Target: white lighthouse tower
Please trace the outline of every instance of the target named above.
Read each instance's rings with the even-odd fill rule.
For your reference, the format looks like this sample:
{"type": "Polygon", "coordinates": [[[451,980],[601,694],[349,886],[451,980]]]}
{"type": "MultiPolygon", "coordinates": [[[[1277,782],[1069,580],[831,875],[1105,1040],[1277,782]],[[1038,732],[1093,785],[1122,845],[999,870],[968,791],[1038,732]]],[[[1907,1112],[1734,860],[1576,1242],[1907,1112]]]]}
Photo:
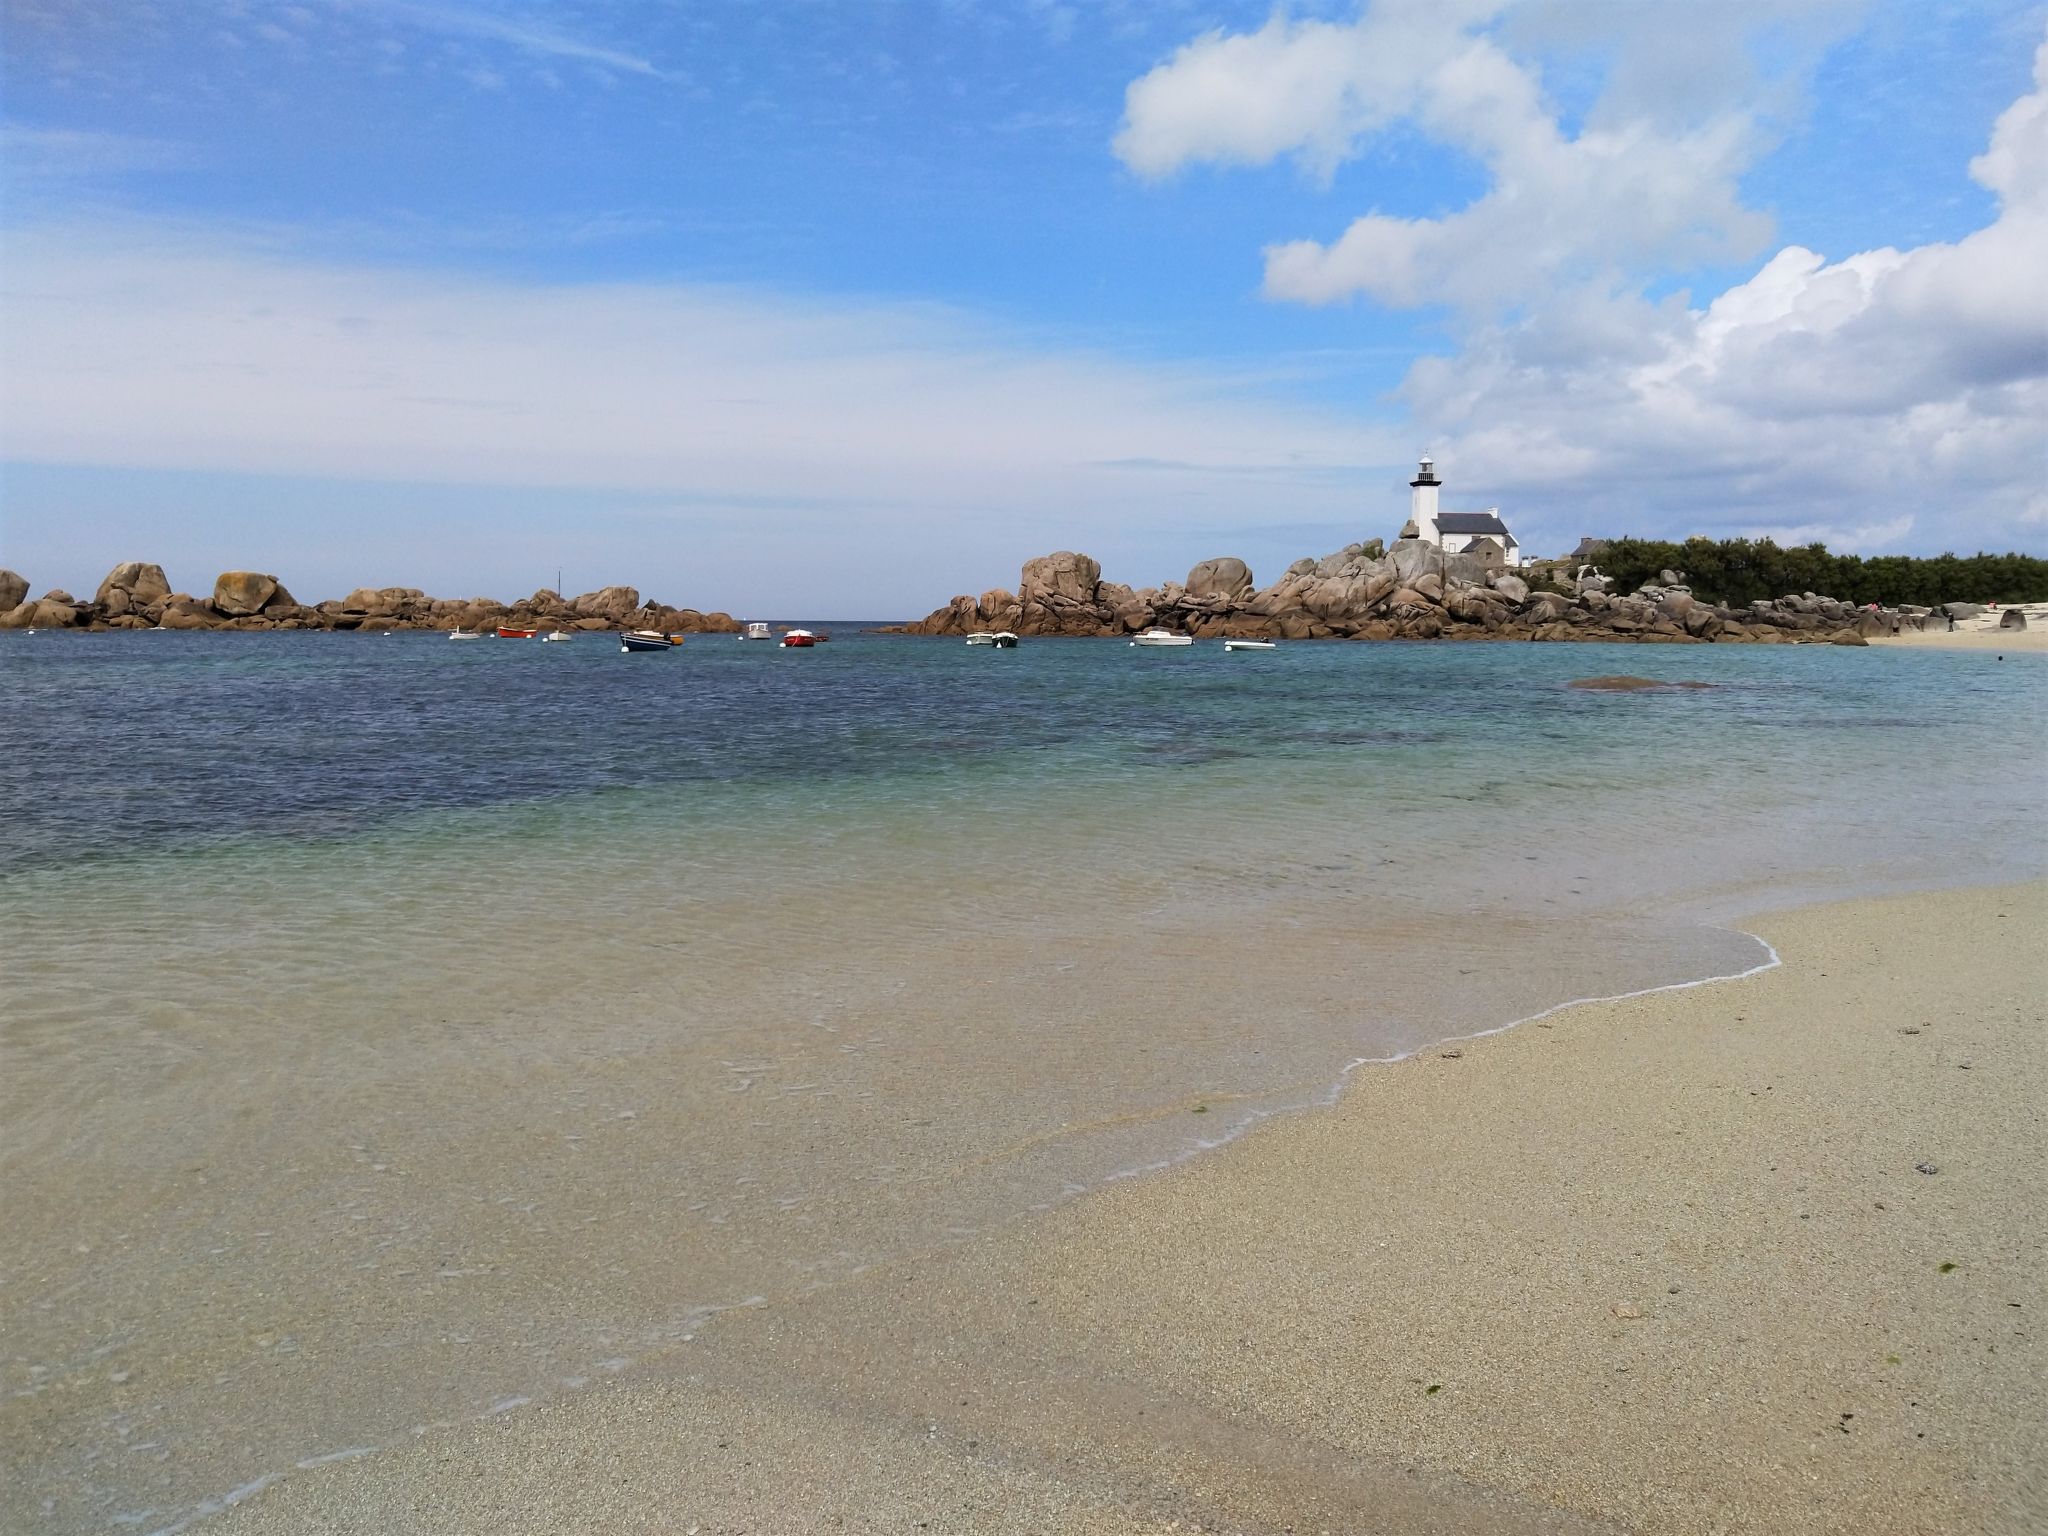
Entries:
{"type": "Polygon", "coordinates": [[[1435,472],[1432,458],[1426,456],[1421,459],[1417,476],[1411,482],[1411,520],[1417,537],[1431,543],[1442,543],[1438,523],[1440,482],[1435,472]]]}

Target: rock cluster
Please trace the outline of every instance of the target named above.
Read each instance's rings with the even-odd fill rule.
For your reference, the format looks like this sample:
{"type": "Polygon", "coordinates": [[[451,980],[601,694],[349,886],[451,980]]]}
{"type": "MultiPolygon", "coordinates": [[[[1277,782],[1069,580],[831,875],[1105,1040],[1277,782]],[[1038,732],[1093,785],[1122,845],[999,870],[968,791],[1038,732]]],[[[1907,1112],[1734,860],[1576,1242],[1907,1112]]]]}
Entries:
{"type": "Polygon", "coordinates": [[[1924,610],[1868,610],[1806,592],[1735,609],[1696,600],[1678,573],[1667,571],[1632,595],[1618,595],[1594,567],[1557,564],[1520,572],[1508,570],[1495,555],[1451,554],[1413,537],[1392,544],[1353,544],[1322,558],[1298,560],[1275,582],[1260,589],[1243,561],[1225,556],[1197,563],[1184,582],[1139,589],[1101,580],[1099,563],[1086,555],[1064,551],[1028,561],[1015,594],[1004,589],[958,598],[903,632],[949,636],[1005,628],[1021,635],[1115,636],[1158,626],[1202,638],[1461,638],[1688,642],[1729,641],[1862,643],[1863,637],[1922,626],[1924,610]]]}
{"type": "Polygon", "coordinates": [[[301,605],[274,575],[245,571],[223,572],[206,598],[173,591],[160,565],[128,561],[111,570],[89,603],[57,589],[31,600],[29,583],[17,573],[0,569],[0,629],[27,628],[297,630],[455,629],[505,625],[522,628],[595,630],[650,629],[668,633],[737,633],[740,627],[730,615],[645,602],[634,587],[614,586],[566,599],[548,588],[509,603],[486,597],[462,599],[433,598],[416,588],[358,588],[343,598],[301,605]]]}

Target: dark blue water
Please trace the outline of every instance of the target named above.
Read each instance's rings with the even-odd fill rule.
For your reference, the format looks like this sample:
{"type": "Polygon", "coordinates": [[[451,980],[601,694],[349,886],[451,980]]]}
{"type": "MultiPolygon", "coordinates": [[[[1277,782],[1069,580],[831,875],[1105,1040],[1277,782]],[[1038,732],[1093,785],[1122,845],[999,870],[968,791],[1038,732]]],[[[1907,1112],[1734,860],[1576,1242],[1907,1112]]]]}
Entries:
{"type": "Polygon", "coordinates": [[[1774,774],[1802,798],[1832,785],[1834,814],[1868,821],[1876,838],[1891,817],[1991,815],[2040,795],[2040,778],[1989,747],[2041,725],[2048,671],[2033,657],[1836,648],[1301,644],[1264,654],[1134,650],[1118,641],[1028,641],[1015,652],[846,632],[811,652],[699,635],[671,654],[624,655],[602,635],[563,645],[491,641],[462,646],[437,635],[0,635],[0,692],[14,745],[0,764],[0,867],[10,874],[206,848],[245,839],[344,838],[423,813],[575,801],[629,790],[689,795],[692,786],[744,785],[756,814],[829,805],[858,816],[865,793],[938,805],[1043,784],[1174,787],[1186,774],[1267,768],[1283,778],[1384,768],[1380,789],[1435,813],[1512,801],[1528,817],[1601,816],[1598,803],[1573,804],[1572,789],[1774,774]],[[1569,689],[1571,679],[1616,671],[1717,687],[1621,697],[1569,689]]]}

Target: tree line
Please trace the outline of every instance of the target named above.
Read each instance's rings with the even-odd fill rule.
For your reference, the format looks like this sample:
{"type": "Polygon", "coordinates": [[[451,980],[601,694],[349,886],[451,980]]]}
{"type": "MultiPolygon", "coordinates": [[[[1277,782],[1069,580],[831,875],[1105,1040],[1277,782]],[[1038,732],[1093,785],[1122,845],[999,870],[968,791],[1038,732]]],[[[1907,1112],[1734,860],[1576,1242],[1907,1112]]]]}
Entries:
{"type": "Polygon", "coordinates": [[[1858,604],[1934,606],[1946,602],[2007,603],[2048,601],[2048,559],[2014,553],[1924,557],[1833,555],[1822,542],[1784,549],[1768,538],[1713,540],[1696,537],[1682,543],[1631,538],[1612,539],[1592,558],[1602,573],[1614,579],[1616,591],[1631,592],[1666,569],[1683,572],[1693,593],[1703,600],[1739,607],[1758,599],[1810,592],[1858,604]]]}

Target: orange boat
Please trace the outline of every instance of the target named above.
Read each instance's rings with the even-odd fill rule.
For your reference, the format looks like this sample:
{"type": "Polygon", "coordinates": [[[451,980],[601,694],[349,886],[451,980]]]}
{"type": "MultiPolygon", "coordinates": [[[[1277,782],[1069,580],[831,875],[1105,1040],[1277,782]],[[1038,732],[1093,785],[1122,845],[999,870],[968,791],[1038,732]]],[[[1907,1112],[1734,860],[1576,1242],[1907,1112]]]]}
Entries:
{"type": "Polygon", "coordinates": [[[535,628],[517,628],[501,625],[496,630],[498,638],[519,639],[530,639],[535,637],[538,632],[535,628]]]}

